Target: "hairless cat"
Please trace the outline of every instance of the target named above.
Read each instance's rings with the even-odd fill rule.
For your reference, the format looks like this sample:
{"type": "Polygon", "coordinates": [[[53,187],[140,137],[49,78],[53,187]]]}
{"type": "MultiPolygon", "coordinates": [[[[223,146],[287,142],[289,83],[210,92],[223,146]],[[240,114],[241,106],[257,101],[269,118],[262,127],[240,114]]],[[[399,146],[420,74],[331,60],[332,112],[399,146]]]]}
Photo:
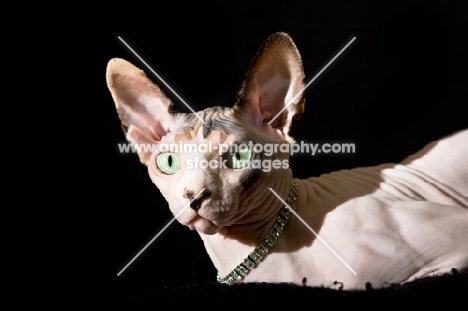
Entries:
{"type": "Polygon", "coordinates": [[[138,154],[140,161],[147,166],[150,178],[168,202],[170,210],[181,224],[197,231],[204,243],[207,252],[218,272],[217,280],[225,285],[240,282],[283,282],[299,284],[306,278],[308,286],[333,287],[336,282],[343,284],[343,289],[364,289],[367,282],[376,288],[392,284],[401,284],[418,278],[450,272],[453,268],[462,270],[468,268],[468,128],[427,144],[423,149],[400,162],[337,171],[306,179],[295,179],[288,165],[289,153],[281,150],[295,142],[289,135],[290,126],[303,114],[305,101],[299,94],[304,86],[304,75],[300,53],[287,33],[275,33],[265,41],[253,59],[238,93],[238,100],[230,107],[215,106],[193,113],[184,113],[173,110],[171,100],[139,69],[123,59],[111,59],[107,68],[107,83],[116,107],[127,140],[136,145],[149,145],[155,148],[140,148],[138,154]],[[173,149],[184,145],[198,147],[204,145],[211,148],[173,149]],[[265,152],[265,145],[280,146],[273,152],[265,152]]]}

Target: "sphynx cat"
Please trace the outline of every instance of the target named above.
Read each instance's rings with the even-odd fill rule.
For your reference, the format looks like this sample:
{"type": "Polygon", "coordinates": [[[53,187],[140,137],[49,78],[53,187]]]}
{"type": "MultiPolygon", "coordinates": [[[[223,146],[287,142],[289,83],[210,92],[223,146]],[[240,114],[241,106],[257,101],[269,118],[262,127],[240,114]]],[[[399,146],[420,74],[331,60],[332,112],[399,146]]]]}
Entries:
{"type": "Polygon", "coordinates": [[[287,33],[275,33],[265,41],[253,59],[240,89],[237,102],[229,107],[214,106],[194,113],[184,113],[173,110],[171,100],[139,69],[123,59],[111,59],[108,64],[106,79],[127,139],[132,144],[148,144],[157,148],[138,151],[139,160],[148,168],[150,178],[162,193],[180,224],[198,232],[221,280],[247,259],[256,264],[246,273],[238,272],[236,282],[262,282],[302,284],[305,277],[309,286],[333,287],[339,282],[344,290],[363,289],[368,282],[375,288],[404,283],[423,277],[448,273],[454,268],[461,270],[468,268],[468,128],[428,144],[421,150],[398,163],[387,163],[376,166],[337,171],[302,180],[295,179],[288,165],[289,153],[278,151],[271,155],[242,147],[240,143],[271,144],[291,144],[295,141],[288,134],[293,122],[299,119],[304,110],[305,99],[298,95],[305,85],[301,56],[287,33]],[[248,256],[265,238],[272,228],[278,228],[277,241],[257,263],[248,256]],[[193,150],[189,152],[172,152],[160,147],[183,143],[212,146],[211,150],[193,150]],[[286,201],[292,194],[290,218],[279,216],[285,204],[274,195],[273,191],[286,201]],[[268,171],[262,165],[267,161],[278,164],[268,171]],[[288,221],[282,229],[277,226],[279,218],[288,221]],[[296,192],[290,192],[293,179],[297,185],[296,192]],[[196,166],[204,161],[214,165],[196,166]],[[260,166],[251,165],[255,160],[260,166]]]}

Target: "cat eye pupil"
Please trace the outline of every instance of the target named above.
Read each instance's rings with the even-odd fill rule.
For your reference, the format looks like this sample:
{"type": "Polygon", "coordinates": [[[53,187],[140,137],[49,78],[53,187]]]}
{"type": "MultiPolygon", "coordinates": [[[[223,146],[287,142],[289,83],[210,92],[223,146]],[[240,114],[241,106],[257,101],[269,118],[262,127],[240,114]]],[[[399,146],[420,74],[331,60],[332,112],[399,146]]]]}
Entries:
{"type": "Polygon", "coordinates": [[[233,149],[239,145],[235,145],[229,152],[226,152],[223,156],[227,161],[227,165],[231,168],[236,169],[240,169],[246,167],[249,163],[252,157],[252,153],[250,149],[242,146],[241,145],[239,149],[233,149]]]}
{"type": "Polygon", "coordinates": [[[166,152],[159,154],[156,158],[156,164],[160,171],[165,174],[170,175],[171,175],[177,172],[180,168],[180,159],[178,155],[174,153],[170,152],[166,152]]]}

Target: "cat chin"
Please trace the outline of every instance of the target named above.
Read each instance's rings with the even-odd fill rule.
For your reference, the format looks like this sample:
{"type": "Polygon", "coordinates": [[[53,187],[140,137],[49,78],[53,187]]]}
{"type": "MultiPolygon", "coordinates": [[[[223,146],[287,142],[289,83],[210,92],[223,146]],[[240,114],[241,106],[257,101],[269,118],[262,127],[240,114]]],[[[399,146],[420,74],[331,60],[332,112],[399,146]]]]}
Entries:
{"type": "Polygon", "coordinates": [[[212,221],[199,217],[198,217],[187,226],[192,230],[195,230],[200,233],[202,233],[208,235],[213,235],[219,232],[219,231],[222,227],[213,223],[212,221]]]}

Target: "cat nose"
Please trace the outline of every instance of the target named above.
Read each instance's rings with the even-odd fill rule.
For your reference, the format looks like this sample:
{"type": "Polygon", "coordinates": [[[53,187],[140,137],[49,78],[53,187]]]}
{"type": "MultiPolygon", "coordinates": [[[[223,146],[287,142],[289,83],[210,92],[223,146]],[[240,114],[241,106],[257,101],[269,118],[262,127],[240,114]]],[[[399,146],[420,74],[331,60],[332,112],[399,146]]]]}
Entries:
{"type": "Polygon", "coordinates": [[[198,210],[200,207],[203,200],[211,195],[211,191],[205,188],[203,192],[196,198],[194,199],[195,192],[185,189],[183,195],[183,197],[189,199],[193,201],[190,203],[190,207],[195,210],[198,210]]]}

